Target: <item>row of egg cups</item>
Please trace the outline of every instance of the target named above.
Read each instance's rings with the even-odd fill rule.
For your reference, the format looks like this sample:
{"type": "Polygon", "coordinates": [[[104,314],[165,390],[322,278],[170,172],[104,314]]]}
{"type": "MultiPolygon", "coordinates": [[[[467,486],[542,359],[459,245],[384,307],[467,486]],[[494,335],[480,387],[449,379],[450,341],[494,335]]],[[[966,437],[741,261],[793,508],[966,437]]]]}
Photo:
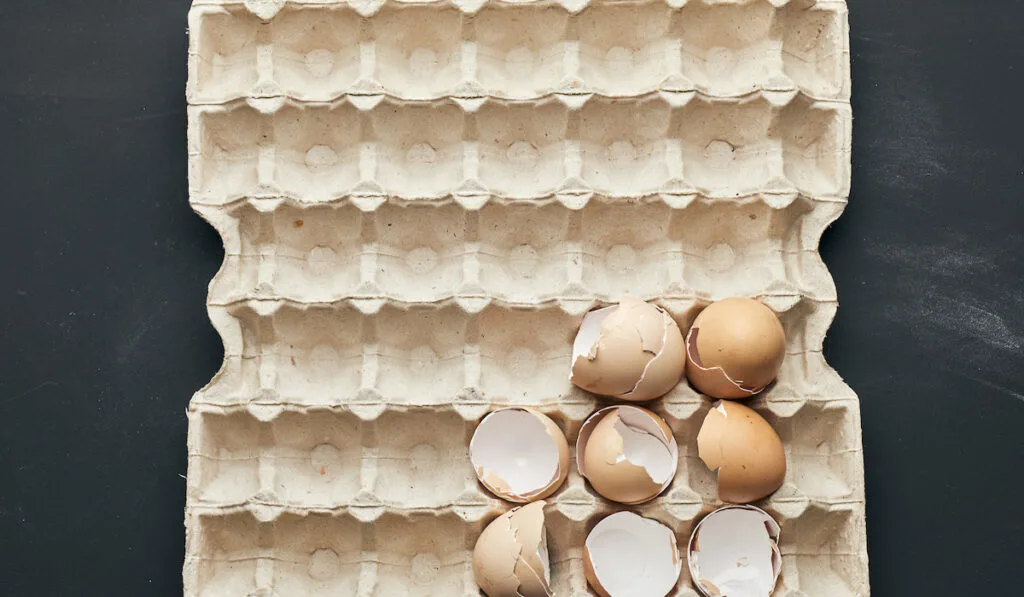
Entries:
{"type": "MultiPolygon", "coordinates": [[[[778,547],[779,526],[767,513],[746,504],[765,497],[781,487],[786,469],[784,449],[778,435],[756,411],[730,400],[756,395],[775,379],[785,354],[785,333],[770,308],[752,299],[734,298],[715,302],[699,314],[685,338],[670,315],[661,308],[625,295],[618,304],[587,313],[574,342],[571,381],[584,390],[633,402],[651,401],[670,391],[685,375],[700,392],[723,400],[708,412],[697,438],[699,456],[710,469],[718,471],[719,497],[732,504],[714,512],[695,527],[687,549],[691,577],[704,595],[767,596],[775,586],[781,563],[778,547]],[[733,574],[738,566],[745,574],[733,574]]],[[[491,522],[474,548],[474,576],[488,597],[549,597],[547,555],[543,527],[543,500],[560,488],[568,473],[569,447],[564,435],[551,419],[534,410],[511,407],[493,412],[480,423],[470,443],[470,457],[480,482],[494,494],[513,503],[529,503],[491,522]]],[[[677,470],[678,446],[666,421],[647,409],[631,405],[615,405],[596,411],[583,424],[576,443],[576,463],[581,474],[602,497],[632,506],[652,500],[671,484],[677,470]]],[[[603,597],[638,595],[665,596],[675,587],[682,568],[674,533],[662,524],[625,511],[604,518],[588,535],[584,549],[584,570],[589,584],[603,597]]]]}

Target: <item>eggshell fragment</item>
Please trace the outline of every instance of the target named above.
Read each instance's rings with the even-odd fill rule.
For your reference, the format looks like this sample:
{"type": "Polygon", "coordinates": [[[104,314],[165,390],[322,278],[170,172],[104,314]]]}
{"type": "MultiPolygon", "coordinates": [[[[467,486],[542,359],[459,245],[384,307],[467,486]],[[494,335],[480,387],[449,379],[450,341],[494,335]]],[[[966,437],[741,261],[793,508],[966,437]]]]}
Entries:
{"type": "Polygon", "coordinates": [[[678,447],[674,436],[665,421],[649,410],[629,405],[622,405],[604,408],[590,416],[581,428],[576,445],[578,469],[596,491],[607,499],[626,504],[639,504],[654,498],[670,484],[676,473],[678,461],[678,447]]]}
{"type": "Polygon", "coordinates": [[[592,311],[584,317],[573,347],[573,361],[570,381],[581,388],[597,394],[611,396],[630,401],[646,401],[662,396],[673,388],[682,377],[685,367],[684,345],[682,335],[675,321],[663,309],[627,295],[622,297],[618,305],[592,311]]]}
{"type": "Polygon", "coordinates": [[[625,511],[613,514],[603,519],[592,529],[585,542],[583,560],[585,577],[592,588],[602,597],[665,597],[677,583],[682,567],[682,562],[675,535],[671,529],[659,522],[625,511]]]}
{"type": "Polygon", "coordinates": [[[692,386],[700,392],[713,398],[732,399],[749,397],[761,391],[777,377],[785,355],[785,332],[775,313],[758,301],[747,298],[730,298],[715,302],[706,308],[697,316],[686,337],[687,378],[692,386]]]}
{"type": "Polygon", "coordinates": [[[718,401],[706,416],[697,437],[698,455],[709,469],[718,471],[718,492],[721,500],[732,503],[748,503],[768,496],[782,485],[786,471],[786,459],[783,444],[772,426],[753,409],[738,403],[727,401],[718,401]]]}
{"type": "Polygon", "coordinates": [[[492,412],[483,419],[475,431],[469,447],[470,458],[480,482],[497,496],[512,502],[523,503],[547,497],[556,491],[565,480],[568,473],[569,447],[564,434],[549,417],[530,409],[514,407],[492,412]]]}
{"type": "Polygon", "coordinates": [[[781,570],[782,559],[778,544],[781,529],[774,519],[762,510],[751,506],[727,506],[711,513],[697,524],[688,543],[688,563],[691,577],[699,591],[707,597],[768,597],[773,591],[781,570]]]}
{"type": "Polygon", "coordinates": [[[541,500],[511,510],[490,523],[481,534],[474,548],[472,564],[476,583],[488,597],[553,597],[550,588],[550,568],[543,508],[546,502],[541,500]]]}

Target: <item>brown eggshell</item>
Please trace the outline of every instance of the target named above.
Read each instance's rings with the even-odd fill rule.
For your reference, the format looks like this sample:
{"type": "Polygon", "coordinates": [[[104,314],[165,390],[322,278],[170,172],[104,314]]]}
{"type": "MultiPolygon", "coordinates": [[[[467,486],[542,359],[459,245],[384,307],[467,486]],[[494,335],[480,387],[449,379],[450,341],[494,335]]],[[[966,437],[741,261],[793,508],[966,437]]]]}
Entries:
{"type": "Polygon", "coordinates": [[[660,417],[648,410],[633,406],[618,406],[600,410],[586,421],[577,441],[577,464],[581,473],[598,493],[607,499],[625,504],[639,504],[654,498],[669,484],[674,476],[677,455],[674,437],[669,427],[660,417]],[[615,428],[627,408],[631,418],[642,416],[648,420],[648,426],[656,426],[662,434],[657,439],[663,442],[673,461],[672,472],[664,482],[654,481],[645,467],[620,457],[624,454],[624,439],[615,428]]]}
{"type": "Polygon", "coordinates": [[[474,548],[472,563],[476,583],[488,597],[550,597],[551,593],[543,577],[544,564],[537,555],[537,549],[545,535],[543,508],[546,503],[542,500],[512,510],[492,521],[481,534],[474,548]]]}
{"type": "Polygon", "coordinates": [[[746,298],[730,298],[718,301],[707,307],[697,316],[686,338],[686,376],[693,387],[703,394],[716,398],[746,398],[763,390],[778,374],[785,355],[785,333],[776,315],[766,306],[755,300],[746,298]]]}
{"type": "Polygon", "coordinates": [[[490,523],[481,534],[474,547],[472,562],[475,581],[482,591],[489,597],[516,597],[520,583],[515,573],[515,566],[523,547],[515,540],[515,534],[510,525],[508,512],[490,523]]]}
{"type": "Polygon", "coordinates": [[[671,391],[679,382],[685,372],[686,361],[684,340],[676,322],[667,313],[662,312],[662,333],[665,340],[659,352],[648,364],[642,378],[633,391],[619,397],[631,401],[648,401],[659,397],[671,391]]]}
{"type": "Polygon", "coordinates": [[[721,500],[731,503],[744,504],[764,498],[778,489],[784,481],[786,470],[786,459],[783,444],[772,426],[753,409],[738,403],[720,400],[707,414],[697,437],[698,455],[709,469],[718,471],[718,492],[721,500]]]}
{"type": "Polygon", "coordinates": [[[523,548],[515,568],[515,573],[520,582],[519,592],[525,597],[534,596],[551,596],[544,572],[549,563],[543,562],[538,554],[538,550],[542,543],[546,542],[543,507],[543,502],[535,502],[538,506],[521,508],[512,514],[512,527],[518,529],[517,539],[523,548]]]}
{"type": "Polygon", "coordinates": [[[683,375],[685,366],[683,338],[677,324],[667,313],[655,306],[627,295],[622,297],[618,305],[588,313],[581,326],[580,335],[600,320],[600,330],[595,344],[573,360],[571,382],[589,392],[634,401],[650,400],[669,392],[683,375]]]}
{"type": "Polygon", "coordinates": [[[586,355],[575,359],[573,363],[571,381],[583,389],[600,395],[617,396],[631,391],[635,386],[640,374],[652,357],[643,351],[639,336],[635,329],[621,324],[621,307],[619,307],[601,323],[600,335],[595,348],[586,355]]]}

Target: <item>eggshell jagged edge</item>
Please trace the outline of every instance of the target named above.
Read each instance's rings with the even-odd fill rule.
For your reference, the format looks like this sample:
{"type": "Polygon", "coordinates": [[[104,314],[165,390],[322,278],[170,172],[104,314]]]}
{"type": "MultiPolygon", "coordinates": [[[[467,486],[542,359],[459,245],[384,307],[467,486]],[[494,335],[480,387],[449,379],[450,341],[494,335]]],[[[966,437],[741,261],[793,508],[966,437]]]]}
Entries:
{"type": "Polygon", "coordinates": [[[569,449],[567,440],[561,430],[549,417],[532,409],[521,407],[510,407],[491,412],[482,420],[471,440],[469,448],[470,459],[478,478],[485,487],[500,498],[517,503],[526,503],[550,496],[563,484],[568,474],[569,449]],[[513,491],[510,484],[493,470],[488,470],[479,460],[478,453],[474,448],[478,441],[478,434],[488,419],[510,411],[520,411],[533,416],[542,424],[547,434],[552,440],[556,461],[556,468],[551,478],[543,485],[533,490],[520,493],[513,491]]]}
{"type": "Polygon", "coordinates": [[[625,453],[626,446],[623,440],[623,457],[628,465],[642,469],[644,473],[651,481],[652,494],[649,498],[634,503],[642,503],[655,497],[671,484],[677,472],[678,466],[678,445],[671,430],[661,417],[646,409],[631,405],[613,405],[597,411],[586,420],[580,430],[576,444],[577,469],[584,478],[588,478],[584,461],[585,453],[594,428],[608,415],[618,410],[619,420],[625,425],[640,432],[659,438],[668,449],[673,463],[673,472],[662,482],[655,481],[644,465],[634,464],[625,453]],[[622,413],[628,413],[625,418],[622,413]]]}
{"type": "MultiPolygon", "coordinates": [[[[593,430],[586,445],[583,460],[586,477],[595,491],[607,499],[626,504],[636,504],[645,502],[660,494],[664,483],[675,474],[677,463],[663,437],[645,431],[639,426],[632,426],[620,417],[620,413],[628,416],[647,417],[642,414],[634,414],[627,411],[617,410],[603,417],[593,430]]],[[[641,426],[648,421],[640,421],[641,426]]]]}
{"type": "Polygon", "coordinates": [[[513,509],[494,520],[485,528],[478,539],[473,554],[472,563],[475,581],[488,597],[553,597],[550,587],[550,566],[543,509],[547,502],[540,500],[513,509]]]}
{"type": "MultiPolygon", "coordinates": [[[[645,518],[628,511],[622,511],[606,517],[595,526],[585,539],[583,564],[585,577],[592,588],[602,597],[617,597],[603,585],[610,582],[615,563],[607,563],[604,575],[598,572],[600,566],[594,562],[591,540],[598,541],[601,525],[617,524],[621,531],[632,526],[633,536],[647,534],[647,538],[639,538],[634,544],[622,549],[645,549],[648,556],[643,559],[648,562],[656,562],[658,558],[653,552],[661,544],[653,537],[654,533],[666,533],[671,553],[672,572],[666,571],[664,576],[657,578],[665,587],[644,587],[651,590],[648,594],[654,597],[662,597],[667,594],[675,587],[682,569],[682,561],[674,532],[668,527],[657,521],[645,518]],[[603,575],[605,583],[600,582],[603,575]]],[[[630,585],[651,578],[649,568],[646,576],[640,577],[632,570],[622,571],[630,585]]]]}
{"type": "Polygon", "coordinates": [[[620,300],[619,304],[592,311],[585,315],[573,345],[573,359],[569,381],[588,391],[636,402],[651,400],[670,392],[684,375],[686,363],[683,339],[675,320],[663,309],[625,294],[620,300]],[[654,313],[659,315],[658,321],[651,321],[654,313]],[[639,369],[639,375],[632,376],[628,374],[639,369]],[[606,353],[606,359],[601,359],[601,353],[606,353]]]}
{"type": "Polygon", "coordinates": [[[698,456],[707,467],[718,474],[718,492],[721,500],[731,503],[748,503],[766,497],[783,485],[787,467],[784,447],[780,438],[771,426],[759,413],[744,405],[728,401],[717,401],[707,413],[697,436],[698,456]]]}
{"type": "Polygon", "coordinates": [[[685,342],[687,377],[695,388],[712,397],[726,399],[739,399],[748,398],[757,394],[764,390],[766,386],[750,389],[743,387],[740,381],[732,379],[721,366],[704,367],[702,363],[697,345],[697,341],[699,333],[699,325],[695,322],[686,335],[685,342]],[[703,390],[697,388],[698,384],[703,390]]]}
{"type": "MultiPolygon", "coordinates": [[[[700,534],[706,522],[714,517],[729,516],[728,511],[740,511],[756,513],[760,518],[761,527],[765,532],[765,539],[771,552],[770,556],[772,577],[770,583],[764,582],[770,587],[767,593],[759,594],[754,593],[744,594],[736,594],[730,593],[728,597],[767,597],[772,594],[781,572],[782,562],[781,552],[778,545],[781,534],[781,528],[773,518],[761,509],[747,505],[730,505],[718,509],[706,516],[695,526],[688,543],[687,554],[688,566],[693,583],[702,594],[708,597],[721,597],[721,592],[715,584],[713,579],[707,579],[702,575],[699,562],[700,546],[700,534]]],[[[734,565],[737,567],[744,565],[743,561],[738,560],[734,565]]]]}

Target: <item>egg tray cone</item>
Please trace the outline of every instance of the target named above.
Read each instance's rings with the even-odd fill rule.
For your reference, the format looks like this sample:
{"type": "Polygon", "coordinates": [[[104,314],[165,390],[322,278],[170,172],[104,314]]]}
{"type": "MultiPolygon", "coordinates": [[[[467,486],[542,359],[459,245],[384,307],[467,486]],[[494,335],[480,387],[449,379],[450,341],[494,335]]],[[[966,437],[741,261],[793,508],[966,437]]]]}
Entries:
{"type": "MultiPolygon", "coordinates": [[[[222,368],[189,404],[185,597],[349,595],[363,597],[478,595],[471,571],[471,550],[484,525],[509,507],[478,485],[466,449],[477,422],[494,407],[528,405],[553,417],[573,444],[584,419],[604,403],[568,383],[573,336],[586,310],[615,301],[624,292],[662,305],[685,330],[703,305],[728,296],[757,297],[780,315],[789,342],[778,383],[749,403],[770,421],[784,441],[789,466],[784,487],[762,504],[782,525],[783,571],[775,595],[845,597],[868,595],[859,399],[822,357],[822,342],[838,306],[834,284],[817,251],[820,234],[844,210],[849,192],[851,128],[848,29],[845,2],[766,0],[491,2],[195,0],[190,15],[188,106],[190,204],[222,234],[226,256],[209,289],[208,312],[226,348],[222,368]]],[[[697,520],[718,506],[715,477],[696,456],[696,434],[711,403],[684,384],[649,406],[668,420],[680,446],[679,474],[662,496],[633,510],[669,525],[684,546],[697,520]]],[[[585,534],[605,515],[623,508],[598,497],[574,470],[546,507],[554,592],[561,597],[586,596],[582,557],[585,534]]],[[[685,571],[673,595],[696,596],[685,571]]]]}

